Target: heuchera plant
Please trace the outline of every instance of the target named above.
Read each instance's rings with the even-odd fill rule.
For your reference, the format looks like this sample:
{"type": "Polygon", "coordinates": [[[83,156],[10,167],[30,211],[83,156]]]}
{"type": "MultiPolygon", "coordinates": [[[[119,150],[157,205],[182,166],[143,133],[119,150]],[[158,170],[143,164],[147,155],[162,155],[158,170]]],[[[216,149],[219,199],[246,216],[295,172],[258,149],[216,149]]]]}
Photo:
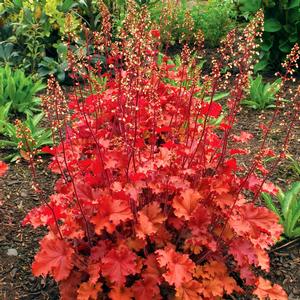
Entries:
{"type": "MultiPolygon", "coordinates": [[[[32,271],[35,276],[50,275],[58,282],[61,299],[123,299],[151,300],[156,299],[219,299],[234,293],[244,293],[245,286],[251,286],[254,295],[261,299],[288,299],[282,288],[257,275],[256,267],[269,272],[268,249],[279,239],[282,229],[275,214],[266,208],[255,205],[261,190],[276,194],[276,188],[267,181],[270,173],[263,166],[262,159],[268,156],[275,156],[271,172],[285,153],[288,139],[299,109],[293,108],[286,128],[287,136],[279,154],[267,148],[266,138],[280,109],[279,105],[270,124],[263,127],[263,143],[246,168],[238,163],[237,156],[249,153],[243,145],[252,137],[247,133],[233,134],[232,130],[255,57],[257,45],[255,41],[261,37],[264,17],[260,11],[240,37],[232,30],[219,51],[220,60],[214,60],[211,75],[203,75],[197,65],[197,56],[201,56],[201,43],[196,47],[197,55],[191,56],[191,49],[184,47],[179,68],[172,65],[168,57],[158,53],[159,31],[152,28],[145,9],[138,10],[130,1],[129,12],[117,42],[111,42],[109,15],[104,5],[100,5],[103,22],[102,33],[92,33],[85,29],[87,38],[86,53],[78,57],[69,51],[69,64],[75,84],[73,93],[66,95],[52,77],[48,83],[48,93],[43,100],[46,113],[52,125],[54,138],[59,141],[55,147],[42,149],[54,156],[49,168],[59,176],[53,193],[48,199],[39,185],[32,159],[33,185],[44,204],[30,211],[23,223],[34,227],[47,226],[48,234],[40,241],[40,249],[33,262],[32,271]],[[222,114],[222,106],[214,101],[215,95],[224,88],[229,88],[228,111],[221,122],[212,122],[222,114]],[[98,54],[107,56],[105,64],[92,63],[98,54]]],[[[293,54],[287,60],[287,73],[282,75],[282,85],[290,79],[299,51],[296,45],[293,54]]]]}

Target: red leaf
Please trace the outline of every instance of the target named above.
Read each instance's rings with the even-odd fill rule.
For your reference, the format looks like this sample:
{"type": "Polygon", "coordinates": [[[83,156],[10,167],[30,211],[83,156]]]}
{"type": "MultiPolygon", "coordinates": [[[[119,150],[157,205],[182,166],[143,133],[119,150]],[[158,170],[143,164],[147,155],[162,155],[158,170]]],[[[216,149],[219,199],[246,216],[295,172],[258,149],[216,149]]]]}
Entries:
{"type": "Polygon", "coordinates": [[[76,299],[77,295],[77,290],[81,282],[82,277],[82,273],[73,270],[70,274],[68,278],[59,282],[59,288],[61,300],[72,300],[76,299]]]}
{"type": "Polygon", "coordinates": [[[152,277],[156,282],[160,284],[162,280],[161,276],[161,272],[159,267],[157,259],[156,259],[154,254],[150,254],[146,259],[145,261],[145,265],[147,266],[146,270],[143,271],[143,278],[148,277],[152,277]]]}
{"type": "Polygon", "coordinates": [[[262,268],[264,270],[268,272],[270,271],[270,259],[268,253],[260,247],[259,246],[255,246],[254,249],[257,257],[257,261],[256,266],[258,266],[262,268]]]}
{"type": "Polygon", "coordinates": [[[132,219],[132,214],[129,206],[126,202],[119,200],[115,199],[111,196],[107,195],[103,195],[101,199],[99,205],[98,212],[95,216],[91,218],[91,222],[95,225],[95,229],[96,233],[101,234],[102,229],[106,228],[108,232],[112,232],[114,230],[115,226],[119,225],[121,221],[125,221],[131,219],[132,219]]]}
{"type": "Polygon", "coordinates": [[[51,273],[56,281],[59,281],[67,278],[69,275],[72,268],[72,256],[74,251],[69,244],[62,240],[56,239],[50,239],[46,237],[40,242],[41,250],[36,254],[35,259],[32,265],[32,271],[35,276],[46,275],[49,273],[51,273]]]}
{"type": "Polygon", "coordinates": [[[234,142],[240,142],[245,143],[249,141],[249,140],[253,138],[253,135],[250,133],[242,131],[240,135],[240,136],[235,135],[234,134],[232,138],[234,142]]]}
{"type": "Polygon", "coordinates": [[[154,29],[153,28],[150,32],[153,37],[158,38],[160,37],[160,33],[159,30],[154,29]]]}
{"type": "Polygon", "coordinates": [[[219,117],[219,116],[222,111],[222,106],[219,104],[215,102],[210,102],[212,103],[204,103],[202,109],[201,107],[201,112],[203,115],[216,118],[219,117]]]}
{"type": "Polygon", "coordinates": [[[274,239],[278,239],[283,231],[282,226],[278,224],[279,219],[277,215],[271,211],[264,207],[257,207],[253,203],[249,204],[246,204],[239,208],[239,216],[231,216],[231,219],[229,221],[231,225],[236,232],[237,233],[242,236],[248,233],[251,237],[256,238],[262,233],[267,233],[271,235],[274,239]]]}
{"type": "Polygon", "coordinates": [[[191,218],[189,223],[189,227],[192,231],[192,233],[194,236],[198,236],[207,234],[209,224],[211,223],[211,217],[208,211],[205,207],[199,205],[194,211],[191,218]]]}
{"type": "Polygon", "coordinates": [[[1,161],[0,162],[0,178],[2,175],[3,177],[5,173],[6,173],[8,169],[8,165],[5,163],[1,161]]]}
{"type": "Polygon", "coordinates": [[[147,276],[142,279],[137,281],[133,286],[132,288],[134,293],[134,299],[139,300],[149,300],[156,299],[156,296],[158,296],[160,292],[159,288],[156,281],[153,277],[149,276],[147,276]]]}
{"type": "Polygon", "coordinates": [[[256,254],[252,245],[249,240],[238,238],[234,240],[233,241],[230,246],[229,253],[233,255],[239,266],[249,265],[250,264],[254,264],[257,260],[256,254]]]}
{"type": "Polygon", "coordinates": [[[230,154],[231,155],[235,155],[239,154],[240,155],[244,155],[249,153],[249,150],[245,149],[231,149],[229,150],[230,154]]]}
{"type": "MultiPolygon", "coordinates": [[[[260,187],[262,183],[262,179],[257,177],[257,176],[253,174],[251,175],[250,175],[247,183],[248,187],[251,191],[256,192],[260,187]]],[[[278,189],[273,183],[269,182],[264,182],[262,186],[262,192],[266,192],[271,194],[273,195],[277,195],[278,191],[278,189]]]]}
{"type": "Polygon", "coordinates": [[[136,273],[136,262],[137,256],[127,247],[122,245],[118,249],[114,249],[110,250],[106,256],[102,260],[103,265],[102,266],[102,272],[103,276],[109,277],[111,281],[115,282],[120,285],[124,285],[127,275],[134,274],[136,273]]]}
{"type": "Polygon", "coordinates": [[[282,287],[277,284],[272,285],[270,281],[265,279],[261,277],[259,277],[259,279],[257,287],[254,291],[253,294],[254,294],[261,300],[268,300],[266,299],[273,300],[286,300],[289,298],[288,297],[286,293],[283,289],[282,287]]]}
{"type": "Polygon", "coordinates": [[[107,240],[100,240],[97,245],[91,248],[91,255],[90,257],[93,262],[97,262],[101,259],[106,255],[108,251],[111,246],[111,242],[107,240]]]}

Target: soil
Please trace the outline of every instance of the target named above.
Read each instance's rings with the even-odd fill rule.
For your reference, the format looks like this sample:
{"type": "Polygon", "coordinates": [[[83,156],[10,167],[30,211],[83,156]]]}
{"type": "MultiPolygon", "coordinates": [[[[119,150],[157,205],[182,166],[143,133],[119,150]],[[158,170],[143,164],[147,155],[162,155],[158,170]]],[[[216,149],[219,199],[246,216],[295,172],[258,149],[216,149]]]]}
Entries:
{"type": "MultiPolygon", "coordinates": [[[[36,195],[31,190],[31,175],[26,161],[11,165],[9,171],[6,176],[0,179],[0,226],[0,300],[15,300],[19,299],[26,300],[36,299],[40,300],[47,299],[55,300],[59,298],[56,284],[52,279],[35,278],[31,272],[31,263],[38,248],[38,242],[44,234],[43,229],[34,229],[28,226],[23,227],[21,223],[26,214],[34,207],[40,204],[36,195]],[[16,255],[9,256],[8,252],[16,255]]],[[[286,241],[276,245],[270,252],[271,262],[271,272],[265,276],[275,283],[282,285],[287,292],[290,300],[300,300],[300,240],[295,240],[286,245],[286,241]]],[[[239,121],[237,131],[241,129],[250,132],[255,136],[251,143],[246,146],[253,150],[258,147],[257,139],[262,139],[258,123],[263,119],[269,120],[272,114],[268,111],[262,113],[247,109],[243,109],[238,115],[239,121]]],[[[285,160],[271,176],[271,181],[285,189],[290,182],[300,179],[296,174],[291,171],[290,163],[285,160]]],[[[41,180],[40,184],[46,192],[51,193],[55,178],[47,170],[48,159],[46,157],[44,161],[37,164],[38,176],[41,180]]],[[[283,119],[279,119],[275,122],[269,142],[280,150],[282,140],[286,134],[280,124],[283,119]]],[[[300,154],[299,140],[300,136],[300,124],[298,123],[294,130],[294,134],[291,141],[289,150],[295,159],[299,160],[300,154]]],[[[253,299],[253,296],[233,296],[228,299],[253,299]]],[[[0,158],[4,156],[3,152],[0,158]]]]}
{"type": "MultiPolygon", "coordinates": [[[[0,179],[0,199],[3,199],[0,203],[0,300],[15,300],[20,299],[24,300],[39,299],[49,299],[53,300],[58,299],[58,293],[56,285],[50,278],[43,279],[34,277],[31,272],[31,264],[39,246],[38,242],[45,233],[45,230],[39,229],[34,229],[29,226],[23,227],[21,223],[26,214],[34,207],[39,205],[39,199],[34,193],[31,188],[31,174],[26,162],[11,164],[6,176],[0,179]],[[7,251],[13,252],[18,255],[9,256],[7,251]]],[[[41,180],[40,184],[49,194],[51,190],[54,182],[54,178],[47,170],[47,160],[37,166],[38,176],[41,180]]]]}

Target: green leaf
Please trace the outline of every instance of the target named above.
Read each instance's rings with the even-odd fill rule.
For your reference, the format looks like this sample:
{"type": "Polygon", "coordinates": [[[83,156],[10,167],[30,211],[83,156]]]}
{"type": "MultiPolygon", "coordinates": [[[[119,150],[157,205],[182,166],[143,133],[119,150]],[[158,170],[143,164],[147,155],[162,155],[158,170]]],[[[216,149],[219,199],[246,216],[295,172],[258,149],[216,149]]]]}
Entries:
{"type": "Polygon", "coordinates": [[[32,122],[33,124],[35,128],[43,118],[44,117],[44,113],[41,113],[36,115],[32,118],[32,122]]]}
{"type": "Polygon", "coordinates": [[[290,52],[291,48],[290,44],[288,40],[280,40],[279,43],[279,47],[278,47],[281,52],[288,53],[290,52]]]}
{"type": "Polygon", "coordinates": [[[282,219],[280,211],[279,211],[273,202],[271,196],[268,194],[263,192],[261,195],[262,195],[263,199],[265,202],[268,208],[273,211],[273,212],[277,214],[277,215],[280,219],[281,224],[283,221],[283,219],[282,219]]]}
{"type": "Polygon", "coordinates": [[[293,232],[297,226],[298,223],[299,225],[300,217],[300,204],[299,202],[296,208],[297,209],[294,209],[291,220],[289,224],[291,232],[293,232]]]}
{"type": "Polygon", "coordinates": [[[9,146],[13,147],[17,147],[17,143],[12,141],[6,140],[0,140],[0,147],[5,147],[9,146]]]}
{"type": "Polygon", "coordinates": [[[261,45],[261,49],[264,51],[268,51],[272,48],[273,44],[273,39],[269,38],[268,40],[266,37],[261,45]]]}
{"type": "Polygon", "coordinates": [[[62,5],[60,9],[61,11],[65,13],[69,11],[74,5],[76,5],[73,0],[65,0],[62,5]]]}
{"type": "Polygon", "coordinates": [[[9,97],[11,101],[15,101],[16,90],[16,86],[13,78],[11,77],[9,77],[8,80],[8,84],[7,89],[9,97]]]}
{"type": "Polygon", "coordinates": [[[268,65],[268,60],[261,60],[259,63],[255,64],[254,68],[254,72],[257,73],[257,72],[265,70],[268,65]]]}
{"type": "Polygon", "coordinates": [[[276,19],[274,18],[270,18],[265,20],[264,29],[267,32],[276,32],[280,31],[282,27],[280,22],[276,19]]]}
{"type": "Polygon", "coordinates": [[[297,199],[296,199],[298,195],[300,192],[300,182],[294,182],[289,190],[286,192],[284,201],[282,209],[284,217],[287,218],[290,211],[293,207],[293,204],[294,206],[297,199]]]}
{"type": "Polygon", "coordinates": [[[296,238],[300,237],[300,226],[298,227],[292,231],[291,236],[292,238],[296,238]]]}
{"type": "MultiPolygon", "coordinates": [[[[213,101],[217,101],[222,99],[228,96],[230,94],[227,92],[221,92],[223,93],[218,93],[214,95],[213,100],[213,101]]],[[[211,98],[212,97],[208,96],[204,98],[204,102],[205,100],[206,102],[211,100],[211,98]]]]}
{"type": "Polygon", "coordinates": [[[239,2],[240,6],[240,10],[243,12],[249,12],[254,13],[261,8],[262,2],[261,0],[240,0],[239,2]]]}
{"type": "Polygon", "coordinates": [[[300,0],[291,0],[291,1],[287,8],[289,9],[296,8],[298,7],[299,9],[300,5],[300,0]]]}

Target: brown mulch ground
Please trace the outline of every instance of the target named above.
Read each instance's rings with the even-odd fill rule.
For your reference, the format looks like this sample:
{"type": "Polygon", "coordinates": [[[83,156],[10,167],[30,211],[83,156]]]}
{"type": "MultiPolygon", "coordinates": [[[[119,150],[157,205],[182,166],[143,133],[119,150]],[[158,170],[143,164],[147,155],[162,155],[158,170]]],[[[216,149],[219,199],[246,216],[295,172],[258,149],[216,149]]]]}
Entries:
{"type": "MultiPolygon", "coordinates": [[[[31,190],[31,176],[26,163],[22,162],[17,164],[12,164],[8,173],[4,178],[0,178],[0,220],[0,300],[10,300],[21,299],[25,300],[38,299],[48,299],[55,300],[59,298],[56,284],[50,279],[35,278],[31,273],[31,263],[38,248],[38,242],[44,234],[42,229],[35,230],[30,227],[22,227],[21,222],[30,209],[40,204],[37,197],[31,190]],[[7,251],[14,252],[15,256],[9,256],[7,251]]],[[[272,281],[281,284],[287,292],[290,300],[300,300],[300,242],[296,241],[288,245],[280,244],[276,245],[270,254],[271,260],[271,272],[268,276],[272,281]]],[[[256,136],[248,146],[252,148],[256,148],[261,135],[257,125],[264,115],[267,119],[271,117],[271,112],[260,113],[245,108],[239,115],[239,122],[238,129],[249,131],[256,136]]],[[[283,162],[271,177],[274,183],[284,188],[291,182],[300,179],[290,169],[289,162],[283,162]]],[[[51,194],[54,178],[47,170],[47,158],[44,163],[38,164],[38,171],[42,187],[51,194]]],[[[290,153],[299,161],[300,153],[299,141],[300,137],[299,122],[294,131],[294,135],[290,144],[290,153]]],[[[279,148],[285,132],[282,132],[280,124],[282,120],[278,119],[274,126],[274,129],[269,142],[279,148]]],[[[239,297],[231,299],[254,299],[250,297],[239,297]]]]}

